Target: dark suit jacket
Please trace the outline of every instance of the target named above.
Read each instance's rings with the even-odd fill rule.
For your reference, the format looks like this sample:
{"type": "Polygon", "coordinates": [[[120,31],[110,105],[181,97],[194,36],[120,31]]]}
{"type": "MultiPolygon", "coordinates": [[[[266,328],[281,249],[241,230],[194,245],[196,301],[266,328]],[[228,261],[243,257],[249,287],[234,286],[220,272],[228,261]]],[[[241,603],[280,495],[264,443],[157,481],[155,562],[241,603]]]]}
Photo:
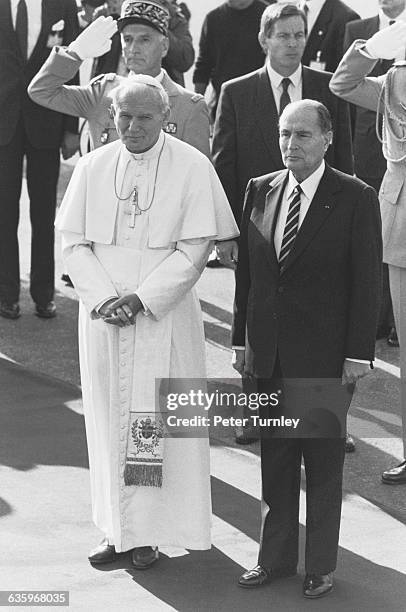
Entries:
{"type": "MultiPolygon", "coordinates": [[[[213,150],[213,161],[237,221],[239,223],[247,184],[250,179],[280,169],[284,167],[279,147],[278,114],[266,67],[225,83],[222,88],[214,131],[213,150]]],[[[333,143],[329,150],[326,158],[329,164],[347,173],[353,174],[351,139],[348,104],[331,94],[328,86],[332,74],[317,71],[304,67],[302,97],[318,100],[327,106],[332,116],[334,135],[333,143]]]]}
{"type": "Polygon", "coordinates": [[[23,119],[27,135],[32,145],[38,148],[50,149],[59,147],[65,130],[77,132],[77,119],[65,116],[57,112],[48,110],[32,102],[28,96],[27,89],[28,85],[47,58],[51,50],[47,45],[52,26],[62,19],[65,23],[63,34],[63,44],[69,44],[77,35],[79,31],[77,16],[77,9],[75,0],[42,0],[42,27],[35,48],[26,62],[22,58],[12,21],[10,0],[0,0],[0,146],[10,142],[21,114],[23,119]]]}
{"type": "Polygon", "coordinates": [[[236,345],[247,346],[247,365],[257,377],[272,377],[277,351],[283,376],[309,378],[340,377],[345,357],[373,360],[380,293],[382,250],[380,213],[376,192],[360,180],[326,166],[325,172],[289,255],[284,271],[280,273],[274,245],[275,226],[288,174],[285,170],[254,179],[248,185],[241,230],[239,258],[236,274],[236,286],[232,343],[236,345]]]}
{"type": "Polygon", "coordinates": [[[311,61],[316,60],[317,52],[321,51],[321,61],[326,63],[325,70],[334,72],[338,65],[343,55],[343,46],[345,27],[347,22],[354,20],[359,19],[359,15],[340,0],[326,0],[311,31],[307,40],[305,49],[302,60],[303,65],[310,65],[311,61]]]}
{"type": "MultiPolygon", "coordinates": [[[[376,135],[376,112],[357,106],[356,111],[355,125],[353,141],[355,169],[356,174],[361,177],[377,179],[382,179],[386,170],[386,161],[382,153],[382,146],[376,135]]],[[[360,39],[367,40],[379,31],[379,15],[373,17],[349,22],[346,26],[344,42],[344,53],[350,47],[355,40],[360,39]]],[[[392,64],[392,60],[379,60],[369,74],[372,76],[379,76],[386,73],[392,64]]],[[[383,121],[380,116],[380,128],[383,121]]]]}

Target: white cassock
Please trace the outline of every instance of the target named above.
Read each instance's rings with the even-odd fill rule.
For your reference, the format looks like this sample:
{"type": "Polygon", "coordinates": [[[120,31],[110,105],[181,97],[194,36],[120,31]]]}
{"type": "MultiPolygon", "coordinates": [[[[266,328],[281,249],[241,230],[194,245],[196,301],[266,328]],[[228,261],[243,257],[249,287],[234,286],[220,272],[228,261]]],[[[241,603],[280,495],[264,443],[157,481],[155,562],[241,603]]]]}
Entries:
{"type": "Polygon", "coordinates": [[[209,549],[211,510],[209,451],[208,438],[166,438],[164,442],[162,487],[125,485],[123,476],[125,463],[130,410],[137,406],[151,408],[155,401],[155,378],[205,378],[205,348],[201,310],[194,286],[204,268],[214,240],[237,237],[238,230],[220,182],[210,162],[193,147],[162,133],[159,140],[150,150],[142,154],[130,154],[120,141],[109,144],[85,156],[78,162],[57,217],[56,228],[62,232],[64,260],[80,299],[79,330],[80,365],[90,468],[93,515],[95,523],[115,546],[118,552],[141,546],[172,546],[193,549],[209,549]],[[99,318],[95,309],[107,299],[136,291],[147,311],[137,315],[136,324],[122,328],[106,324],[99,318]],[[134,227],[129,227],[128,200],[119,200],[114,192],[125,199],[135,186],[138,190],[140,207],[150,209],[135,217],[134,227]]]}

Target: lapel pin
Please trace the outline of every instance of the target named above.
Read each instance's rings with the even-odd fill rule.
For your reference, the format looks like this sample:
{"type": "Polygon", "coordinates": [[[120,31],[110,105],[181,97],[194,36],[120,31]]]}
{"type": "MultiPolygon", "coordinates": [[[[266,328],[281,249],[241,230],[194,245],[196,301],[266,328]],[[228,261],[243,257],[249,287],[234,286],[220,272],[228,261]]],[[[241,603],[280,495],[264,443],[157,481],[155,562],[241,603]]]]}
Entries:
{"type": "Polygon", "coordinates": [[[326,209],[330,209],[330,205],[329,204],[325,204],[324,207],[326,209]]]}

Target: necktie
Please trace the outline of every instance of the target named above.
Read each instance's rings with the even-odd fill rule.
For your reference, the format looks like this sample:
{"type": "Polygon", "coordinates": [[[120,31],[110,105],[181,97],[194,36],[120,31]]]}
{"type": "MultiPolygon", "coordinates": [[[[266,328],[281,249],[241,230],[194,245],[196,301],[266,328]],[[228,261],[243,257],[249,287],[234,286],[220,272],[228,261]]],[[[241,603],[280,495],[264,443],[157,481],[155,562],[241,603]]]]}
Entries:
{"type": "Polygon", "coordinates": [[[281,82],[283,91],[282,92],[280,99],[279,117],[281,115],[284,109],[291,101],[288,91],[288,88],[292,81],[288,78],[283,78],[281,82]]]}
{"type": "Polygon", "coordinates": [[[17,9],[15,30],[17,35],[19,45],[22,56],[25,61],[27,60],[28,38],[28,21],[27,8],[25,0],[20,0],[17,9]]]}
{"type": "Polygon", "coordinates": [[[299,184],[297,185],[294,191],[295,194],[290,204],[287,217],[279,255],[279,261],[280,269],[282,270],[292,247],[297,234],[299,226],[299,219],[301,200],[301,196],[302,190],[299,184]]]}

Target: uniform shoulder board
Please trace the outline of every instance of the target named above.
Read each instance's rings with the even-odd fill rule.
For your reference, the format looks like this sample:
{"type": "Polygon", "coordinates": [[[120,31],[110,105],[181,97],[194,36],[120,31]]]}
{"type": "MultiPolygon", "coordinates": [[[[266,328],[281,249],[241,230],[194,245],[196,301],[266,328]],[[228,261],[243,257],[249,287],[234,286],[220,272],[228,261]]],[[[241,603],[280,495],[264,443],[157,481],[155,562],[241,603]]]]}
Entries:
{"type": "Polygon", "coordinates": [[[204,97],[203,95],[196,93],[190,98],[191,100],[191,101],[195,103],[203,99],[204,97]]]}
{"type": "Polygon", "coordinates": [[[103,82],[109,82],[114,81],[117,76],[115,73],[109,73],[105,74],[102,74],[95,77],[91,80],[89,84],[91,85],[100,84],[103,82]]]}

